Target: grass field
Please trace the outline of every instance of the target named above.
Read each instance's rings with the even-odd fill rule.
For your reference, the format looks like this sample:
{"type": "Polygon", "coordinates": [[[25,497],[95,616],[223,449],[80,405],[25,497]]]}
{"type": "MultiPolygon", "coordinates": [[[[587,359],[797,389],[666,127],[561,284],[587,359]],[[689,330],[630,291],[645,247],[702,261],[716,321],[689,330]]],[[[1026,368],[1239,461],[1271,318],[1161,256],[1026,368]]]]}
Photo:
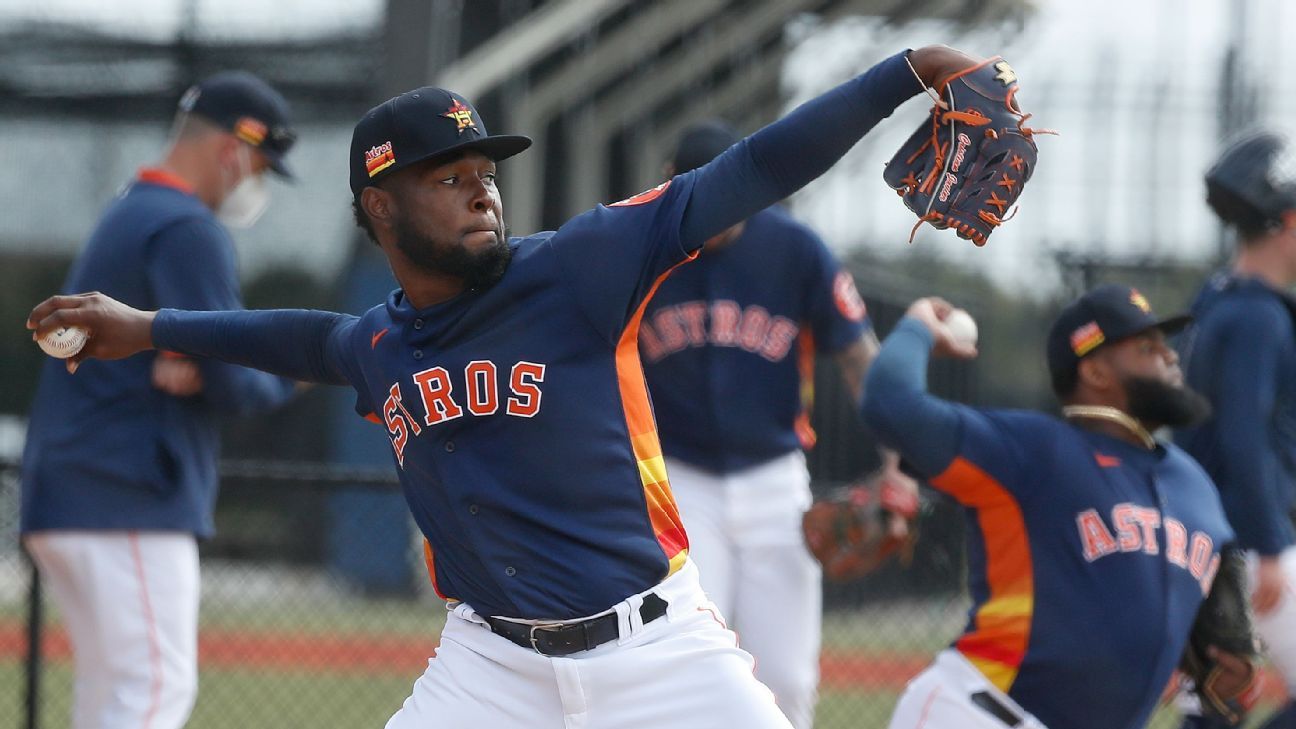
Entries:
{"type": "MultiPolygon", "coordinates": [[[[381,727],[408,695],[444,625],[445,611],[436,599],[404,600],[364,599],[281,578],[260,586],[245,579],[226,581],[219,578],[206,580],[202,616],[200,693],[189,727],[193,729],[229,729],[235,727],[381,727]]],[[[905,681],[920,669],[961,630],[964,618],[962,601],[954,600],[891,604],[829,614],[824,621],[823,671],[816,729],[866,729],[884,727],[905,681]]],[[[0,725],[17,726],[22,715],[25,678],[20,664],[22,611],[11,605],[0,610],[0,725]]],[[[45,643],[46,667],[42,675],[41,727],[67,727],[72,678],[66,641],[57,627],[57,616],[51,616],[45,643]]],[[[1168,709],[1153,719],[1150,729],[1174,729],[1177,720],[1168,709]]]]}

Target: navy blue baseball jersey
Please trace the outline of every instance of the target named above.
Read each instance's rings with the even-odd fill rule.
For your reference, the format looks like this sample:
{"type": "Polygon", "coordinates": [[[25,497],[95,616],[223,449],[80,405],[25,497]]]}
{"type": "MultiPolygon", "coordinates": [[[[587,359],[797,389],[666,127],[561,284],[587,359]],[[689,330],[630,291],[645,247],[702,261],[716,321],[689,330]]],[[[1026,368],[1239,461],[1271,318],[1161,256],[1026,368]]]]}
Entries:
{"type": "MultiPolygon", "coordinates": [[[[691,173],[622,203],[600,207],[571,220],[558,230],[509,241],[514,257],[500,283],[418,311],[398,292],[359,318],[339,316],[329,323],[322,365],[335,381],[357,389],[356,411],[385,426],[413,516],[427,538],[427,565],[438,593],[490,615],[566,619],[591,615],[657,582],[683,564],[688,544],[668,485],[636,345],[644,303],[664,275],[693,254],[680,243],[680,223],[693,181],[691,173]]],[[[155,323],[155,338],[164,343],[177,313],[162,312],[155,323]]]]}
{"type": "Polygon", "coordinates": [[[1178,447],[1162,444],[1152,451],[1036,412],[979,410],[943,401],[925,393],[925,376],[932,337],[922,322],[906,318],[885,341],[868,377],[864,417],[882,441],[894,447],[936,486],[967,509],[968,586],[972,601],[968,624],[954,645],[988,679],[1052,729],[1136,729],[1144,726],[1179,660],[1198,609],[1218,572],[1221,548],[1235,539],[1212,483],[1201,467],[1178,447]]]}
{"type": "Polygon", "coordinates": [[[428,567],[440,594],[485,614],[532,619],[568,619],[591,615],[654,585],[685,562],[688,544],[669,487],[640,360],[638,338],[645,304],[662,278],[716,233],[782,199],[826,170],[877,122],[918,91],[901,53],[739,142],[711,163],[618,204],[598,207],[549,232],[510,241],[513,258],[499,282],[417,311],[399,291],[360,318],[325,312],[287,311],[217,313],[161,311],[153,322],[154,345],[223,359],[316,382],[351,385],[357,392],[357,411],[378,421],[387,430],[407,501],[426,539],[428,567]]]}
{"type": "MultiPolygon", "coordinates": [[[[155,353],[142,353],[122,361],[88,361],[72,377],[61,360],[46,359],[33,405],[23,460],[22,530],[26,532],[57,529],[157,529],[187,531],[205,537],[214,533],[212,512],[217,493],[217,460],[219,453],[219,413],[249,414],[268,410],[286,401],[293,393],[293,381],[212,360],[200,361],[204,391],[197,397],[177,398],[159,391],[150,382],[155,353]]],[[[107,207],[68,276],[63,292],[99,291],[135,307],[210,310],[242,308],[233,240],[186,183],[160,169],[148,168],[107,207]]]]}
{"type": "Polygon", "coordinates": [[[677,271],[663,283],[646,310],[640,332],[640,349],[666,455],[717,472],[732,472],[814,443],[808,420],[815,353],[836,353],[859,339],[867,325],[865,308],[849,275],[814,232],[778,208],[769,208],[747,219],[741,235],[728,246],[704,249],[695,262],[677,271]]]}
{"type": "Polygon", "coordinates": [[[1194,322],[1180,340],[1186,382],[1211,401],[1214,416],[1200,426],[1180,430],[1175,440],[1202,464],[1218,485],[1227,514],[1238,533],[1239,545],[1266,555],[1276,555],[1296,541],[1289,513],[1296,495],[1296,357],[1296,334],[1292,311],[1296,304],[1258,279],[1216,275],[1202,289],[1192,307],[1194,322]]]}

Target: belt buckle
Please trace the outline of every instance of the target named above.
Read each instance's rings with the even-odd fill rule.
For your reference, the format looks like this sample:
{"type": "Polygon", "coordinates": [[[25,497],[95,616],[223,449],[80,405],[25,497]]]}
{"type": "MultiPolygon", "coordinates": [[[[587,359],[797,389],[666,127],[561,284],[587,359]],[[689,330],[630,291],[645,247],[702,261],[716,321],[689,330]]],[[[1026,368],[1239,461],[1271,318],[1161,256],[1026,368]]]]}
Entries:
{"type": "Polygon", "coordinates": [[[528,636],[531,648],[538,654],[547,656],[550,655],[540,649],[537,644],[537,631],[557,632],[566,626],[562,623],[538,623],[530,626],[528,636]]]}

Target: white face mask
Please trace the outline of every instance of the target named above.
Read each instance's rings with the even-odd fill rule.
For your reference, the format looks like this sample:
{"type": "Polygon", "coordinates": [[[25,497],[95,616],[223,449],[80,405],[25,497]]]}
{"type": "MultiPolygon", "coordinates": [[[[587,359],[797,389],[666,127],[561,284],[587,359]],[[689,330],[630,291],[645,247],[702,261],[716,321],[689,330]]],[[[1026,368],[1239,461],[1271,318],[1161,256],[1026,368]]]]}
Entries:
{"type": "Polygon", "coordinates": [[[251,169],[250,150],[241,144],[238,149],[242,178],[225,197],[216,212],[216,217],[221,223],[231,228],[242,229],[251,228],[269,206],[270,192],[263,174],[253,174],[251,169]]]}

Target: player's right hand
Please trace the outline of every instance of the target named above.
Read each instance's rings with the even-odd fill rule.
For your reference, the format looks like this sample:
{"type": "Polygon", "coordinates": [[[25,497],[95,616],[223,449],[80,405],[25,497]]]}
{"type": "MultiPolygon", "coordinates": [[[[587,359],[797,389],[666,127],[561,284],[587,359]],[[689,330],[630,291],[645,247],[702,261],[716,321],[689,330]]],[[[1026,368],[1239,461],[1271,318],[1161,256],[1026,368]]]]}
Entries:
{"type": "Polygon", "coordinates": [[[906,312],[907,316],[921,321],[931,333],[934,341],[933,354],[963,359],[975,358],[978,353],[975,345],[957,340],[943,321],[956,309],[947,301],[938,297],[926,297],[914,301],[906,312]]]}
{"type": "Polygon", "coordinates": [[[37,305],[29,315],[26,325],[29,330],[33,330],[33,341],[60,327],[77,326],[87,331],[88,339],[84,347],[65,362],[69,372],[74,372],[82,361],[90,357],[108,360],[125,358],[138,352],[153,348],[151,333],[153,320],[156,313],[137,310],[98,292],[81,294],[54,296],[37,305]]]}
{"type": "Polygon", "coordinates": [[[1256,615],[1263,615],[1273,610],[1278,604],[1286,587],[1286,579],[1278,557],[1274,556],[1260,557],[1258,561],[1254,588],[1252,594],[1252,605],[1256,615]]]}

